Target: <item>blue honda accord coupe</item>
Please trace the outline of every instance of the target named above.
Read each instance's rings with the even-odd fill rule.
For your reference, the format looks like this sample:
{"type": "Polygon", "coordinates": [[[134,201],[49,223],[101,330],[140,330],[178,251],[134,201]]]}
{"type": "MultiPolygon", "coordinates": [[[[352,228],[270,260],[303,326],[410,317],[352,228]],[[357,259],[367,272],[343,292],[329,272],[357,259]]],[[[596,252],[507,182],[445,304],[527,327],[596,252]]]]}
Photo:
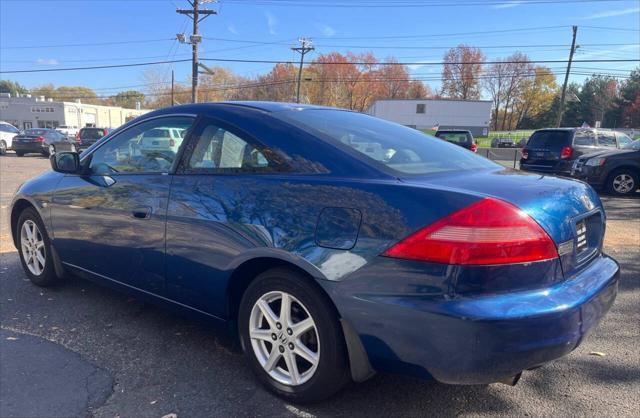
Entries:
{"type": "Polygon", "coordinates": [[[67,274],[76,274],[208,319],[239,342],[253,371],[266,387],[290,401],[309,402],[329,397],[351,380],[362,381],[379,371],[434,378],[448,384],[483,384],[497,382],[515,384],[523,370],[534,368],[572,352],[608,311],[617,295],[618,264],[602,252],[605,218],[603,206],[591,187],[579,181],[523,173],[503,168],[467,150],[409,128],[358,113],[336,109],[280,103],[234,102],[178,106],[151,112],[124,125],[82,153],[58,152],[51,157],[53,170],[21,185],[11,206],[11,229],[26,274],[36,286],[52,285],[67,274]]]}

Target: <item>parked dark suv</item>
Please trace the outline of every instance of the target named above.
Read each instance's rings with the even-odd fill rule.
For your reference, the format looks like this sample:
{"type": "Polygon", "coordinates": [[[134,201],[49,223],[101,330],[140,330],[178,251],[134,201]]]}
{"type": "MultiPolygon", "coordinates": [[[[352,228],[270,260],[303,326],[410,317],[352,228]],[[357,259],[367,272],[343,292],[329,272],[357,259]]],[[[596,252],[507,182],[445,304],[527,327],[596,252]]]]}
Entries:
{"type": "Polygon", "coordinates": [[[555,128],[537,130],[531,136],[523,148],[520,163],[521,170],[548,173],[569,176],[574,161],[584,154],[588,154],[601,151],[615,150],[632,141],[628,136],[620,132],[608,130],[588,128],[555,128]]]}
{"type": "Polygon", "coordinates": [[[609,193],[620,196],[633,195],[640,186],[640,139],[624,145],[621,150],[614,150],[589,154],[582,156],[575,161],[571,172],[572,176],[579,179],[587,182],[595,188],[608,191],[609,193]]]}
{"type": "Polygon", "coordinates": [[[455,144],[472,151],[473,152],[477,152],[477,145],[475,140],[471,132],[467,130],[452,130],[438,130],[435,135],[435,136],[444,140],[451,143],[455,144]]]}
{"type": "Polygon", "coordinates": [[[83,149],[88,147],[92,145],[99,140],[110,133],[112,129],[89,127],[84,128],[80,129],[76,136],[76,142],[79,148],[83,149]]]}

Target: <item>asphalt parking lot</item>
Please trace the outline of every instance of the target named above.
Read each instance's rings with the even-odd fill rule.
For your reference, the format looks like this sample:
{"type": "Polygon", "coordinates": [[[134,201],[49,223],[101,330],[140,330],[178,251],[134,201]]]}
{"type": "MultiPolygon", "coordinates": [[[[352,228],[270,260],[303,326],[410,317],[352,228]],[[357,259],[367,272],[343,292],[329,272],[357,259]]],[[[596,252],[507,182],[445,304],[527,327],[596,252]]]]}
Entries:
{"type": "Polygon", "coordinates": [[[11,196],[19,184],[49,167],[48,160],[38,156],[17,158],[12,153],[0,159],[0,417],[25,416],[161,417],[172,413],[180,417],[221,416],[412,416],[425,415],[448,416],[639,416],[640,391],[640,198],[618,199],[604,197],[608,217],[605,250],[620,262],[622,269],[619,296],[611,312],[582,345],[569,356],[533,371],[526,372],[516,387],[501,385],[453,386],[389,375],[378,375],[363,384],[353,385],[326,402],[310,406],[288,404],[266,392],[253,377],[242,356],[219,344],[214,333],[206,326],[81,279],[70,279],[64,285],[48,289],[32,286],[22,271],[17,252],[10,241],[8,210],[11,196]]]}

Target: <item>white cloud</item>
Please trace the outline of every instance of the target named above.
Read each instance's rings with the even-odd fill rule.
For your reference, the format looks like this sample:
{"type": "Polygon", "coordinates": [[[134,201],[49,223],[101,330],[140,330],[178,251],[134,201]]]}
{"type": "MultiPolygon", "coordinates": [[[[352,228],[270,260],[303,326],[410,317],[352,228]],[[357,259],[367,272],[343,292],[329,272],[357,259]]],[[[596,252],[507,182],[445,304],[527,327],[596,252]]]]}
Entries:
{"type": "Polygon", "coordinates": [[[411,72],[415,71],[419,69],[426,68],[425,72],[430,73],[435,73],[440,71],[440,70],[439,66],[431,65],[433,64],[425,65],[419,63],[430,63],[434,61],[432,60],[418,60],[415,64],[407,65],[407,67],[411,72]]]}
{"type": "Polygon", "coordinates": [[[52,66],[59,65],[59,61],[57,59],[49,58],[38,58],[35,63],[39,65],[47,65],[52,66]]]}
{"type": "Polygon", "coordinates": [[[269,34],[274,35],[277,33],[275,29],[276,26],[278,22],[276,17],[272,14],[269,12],[265,12],[265,16],[267,20],[267,23],[269,34]]]}
{"type": "Polygon", "coordinates": [[[640,13],[640,7],[635,7],[637,8],[632,8],[616,10],[612,10],[603,12],[596,13],[588,16],[582,17],[579,19],[584,20],[600,19],[605,18],[619,16],[636,13],[640,13]]]}
{"type": "Polygon", "coordinates": [[[235,26],[232,24],[228,24],[227,26],[227,30],[231,33],[235,35],[237,35],[239,33],[235,26]]]}
{"type": "Polygon", "coordinates": [[[321,31],[323,35],[327,37],[331,37],[335,35],[336,34],[336,30],[332,27],[328,25],[320,23],[315,23],[315,27],[320,31],[321,31]]]}
{"type": "Polygon", "coordinates": [[[517,0],[513,1],[504,3],[497,4],[492,6],[492,8],[497,9],[504,9],[511,8],[519,6],[523,4],[523,1],[518,1],[517,0]]]}

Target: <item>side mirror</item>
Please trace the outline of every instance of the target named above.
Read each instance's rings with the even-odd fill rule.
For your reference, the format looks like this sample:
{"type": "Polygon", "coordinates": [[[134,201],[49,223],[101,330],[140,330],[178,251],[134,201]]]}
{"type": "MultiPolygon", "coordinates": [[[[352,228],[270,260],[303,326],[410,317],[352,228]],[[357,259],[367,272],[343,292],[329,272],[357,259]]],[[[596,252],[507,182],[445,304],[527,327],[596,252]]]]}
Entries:
{"type": "Polygon", "coordinates": [[[52,168],[54,171],[62,173],[73,174],[79,173],[81,168],[79,154],[75,152],[58,152],[51,155],[50,160],[52,168]]]}

